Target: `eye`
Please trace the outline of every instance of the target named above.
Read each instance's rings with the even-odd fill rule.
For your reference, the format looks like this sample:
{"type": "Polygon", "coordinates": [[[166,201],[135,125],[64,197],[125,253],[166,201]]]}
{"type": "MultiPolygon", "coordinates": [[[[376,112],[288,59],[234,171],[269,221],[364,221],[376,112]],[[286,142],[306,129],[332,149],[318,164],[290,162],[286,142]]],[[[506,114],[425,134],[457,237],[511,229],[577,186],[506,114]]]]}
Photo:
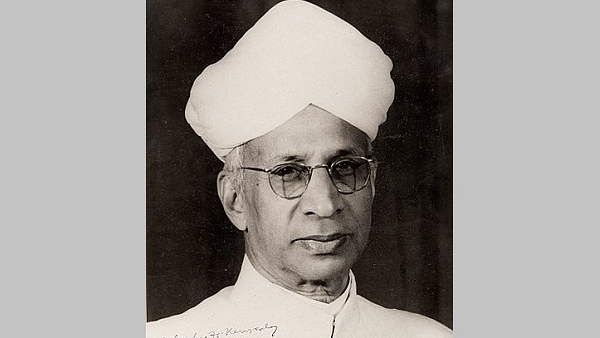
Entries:
{"type": "Polygon", "coordinates": [[[289,163],[291,164],[284,164],[276,166],[271,172],[271,174],[281,178],[282,181],[289,182],[287,181],[301,180],[304,175],[304,171],[305,171],[303,167],[297,164],[289,163]]]}
{"type": "Polygon", "coordinates": [[[355,159],[348,158],[346,159],[341,159],[335,162],[332,167],[335,172],[339,175],[353,175],[355,170],[360,167],[363,163],[360,162],[355,159]]]}

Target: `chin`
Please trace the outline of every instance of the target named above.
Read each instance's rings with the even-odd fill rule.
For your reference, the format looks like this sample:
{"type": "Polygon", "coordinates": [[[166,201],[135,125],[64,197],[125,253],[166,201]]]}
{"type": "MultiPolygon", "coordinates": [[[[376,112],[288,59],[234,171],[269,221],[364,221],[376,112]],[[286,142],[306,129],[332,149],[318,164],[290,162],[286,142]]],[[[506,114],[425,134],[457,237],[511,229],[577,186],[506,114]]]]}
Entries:
{"type": "Polygon", "coordinates": [[[348,274],[356,259],[351,259],[347,257],[343,257],[330,255],[325,256],[313,256],[303,261],[302,265],[303,277],[312,280],[325,280],[335,278],[339,278],[348,274]]]}

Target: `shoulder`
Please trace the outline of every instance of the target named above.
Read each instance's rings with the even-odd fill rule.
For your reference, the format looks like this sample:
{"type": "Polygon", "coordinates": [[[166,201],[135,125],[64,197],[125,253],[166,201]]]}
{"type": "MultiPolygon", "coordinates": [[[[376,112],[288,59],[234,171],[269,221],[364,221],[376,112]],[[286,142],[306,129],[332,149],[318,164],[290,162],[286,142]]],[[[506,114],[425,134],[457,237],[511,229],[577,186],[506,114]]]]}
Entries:
{"type": "Polygon", "coordinates": [[[146,338],[183,338],[194,337],[199,338],[209,334],[213,330],[212,326],[219,322],[223,317],[223,313],[229,313],[223,310],[231,306],[230,296],[231,290],[231,286],[223,289],[216,294],[206,299],[194,307],[180,314],[153,321],[146,324],[146,338]]]}
{"type": "Polygon", "coordinates": [[[376,331],[380,331],[388,337],[395,336],[436,338],[439,337],[452,337],[452,330],[440,323],[428,317],[415,313],[395,309],[385,308],[370,301],[361,296],[358,296],[358,304],[360,308],[361,318],[362,321],[368,321],[370,326],[376,331]]]}

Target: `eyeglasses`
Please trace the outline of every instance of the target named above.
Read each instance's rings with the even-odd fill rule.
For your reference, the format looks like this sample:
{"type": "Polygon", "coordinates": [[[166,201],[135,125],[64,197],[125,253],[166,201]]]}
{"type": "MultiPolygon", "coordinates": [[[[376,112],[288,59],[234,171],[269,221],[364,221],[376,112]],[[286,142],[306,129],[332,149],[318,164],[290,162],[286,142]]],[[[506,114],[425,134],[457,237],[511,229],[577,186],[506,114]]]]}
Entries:
{"type": "Polygon", "coordinates": [[[329,164],[320,164],[312,166],[307,166],[300,163],[291,162],[279,164],[267,169],[261,168],[241,166],[241,169],[257,171],[268,173],[268,177],[271,188],[276,195],[288,199],[292,199],[300,197],[305,191],[310,181],[313,170],[319,168],[326,168],[330,178],[339,193],[344,194],[350,194],[362,190],[367,184],[371,175],[371,165],[375,165],[375,159],[367,158],[360,156],[348,156],[336,160],[329,164]]]}

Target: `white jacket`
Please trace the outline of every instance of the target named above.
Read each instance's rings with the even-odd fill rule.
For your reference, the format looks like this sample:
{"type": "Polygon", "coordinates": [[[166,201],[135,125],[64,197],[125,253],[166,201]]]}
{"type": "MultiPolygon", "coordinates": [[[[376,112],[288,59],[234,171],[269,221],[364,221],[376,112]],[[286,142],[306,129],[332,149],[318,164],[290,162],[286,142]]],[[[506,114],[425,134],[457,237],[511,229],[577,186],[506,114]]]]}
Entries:
{"type": "Polygon", "coordinates": [[[346,303],[335,317],[302,296],[291,293],[273,284],[257,272],[245,257],[236,285],[227,287],[184,313],[153,322],[147,323],[147,338],[249,338],[276,337],[289,338],[300,337],[304,338],[397,337],[421,337],[425,338],[452,337],[452,331],[434,320],[414,313],[381,307],[356,294],[356,283],[351,272],[350,293],[346,303]]]}

